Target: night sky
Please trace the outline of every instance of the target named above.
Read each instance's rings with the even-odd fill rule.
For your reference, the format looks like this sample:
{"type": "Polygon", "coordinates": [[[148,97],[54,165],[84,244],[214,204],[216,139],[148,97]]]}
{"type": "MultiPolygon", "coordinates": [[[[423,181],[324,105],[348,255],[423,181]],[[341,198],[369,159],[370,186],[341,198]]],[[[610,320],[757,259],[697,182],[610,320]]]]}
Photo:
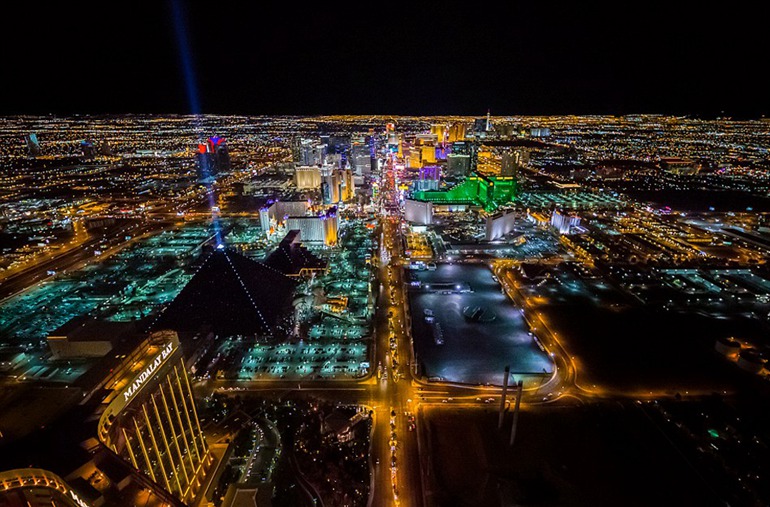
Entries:
{"type": "Polygon", "coordinates": [[[719,9],[673,2],[547,2],[541,1],[465,2],[456,8],[451,2],[358,2],[344,7],[331,2],[316,2],[314,9],[303,9],[294,2],[178,2],[185,20],[176,24],[172,0],[152,2],[57,2],[52,7],[42,2],[18,2],[3,6],[4,29],[0,34],[4,55],[0,83],[0,114],[33,113],[111,113],[360,114],[484,114],[489,107],[494,115],[521,114],[595,114],[662,113],[756,117],[770,112],[769,83],[762,76],[769,66],[767,34],[768,7],[748,6],[741,2],[722,2],[719,9]],[[188,48],[192,82],[186,78],[182,47],[188,48]],[[180,44],[180,25],[186,28],[189,44],[180,44]]]}

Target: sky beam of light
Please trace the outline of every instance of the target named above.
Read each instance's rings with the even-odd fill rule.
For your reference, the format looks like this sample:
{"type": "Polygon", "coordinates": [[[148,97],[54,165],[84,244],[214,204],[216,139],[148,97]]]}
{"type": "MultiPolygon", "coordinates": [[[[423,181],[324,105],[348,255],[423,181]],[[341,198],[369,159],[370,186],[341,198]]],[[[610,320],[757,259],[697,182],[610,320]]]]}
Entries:
{"type": "MultiPolygon", "coordinates": [[[[198,140],[205,140],[206,136],[201,125],[201,117],[202,111],[193,62],[187,27],[187,21],[183,0],[169,0],[179,56],[190,112],[194,117],[195,133],[198,140]]],[[[217,204],[213,179],[207,177],[203,183],[206,188],[206,193],[212,218],[216,244],[218,246],[223,244],[222,232],[218,214],[214,211],[217,204]]]]}

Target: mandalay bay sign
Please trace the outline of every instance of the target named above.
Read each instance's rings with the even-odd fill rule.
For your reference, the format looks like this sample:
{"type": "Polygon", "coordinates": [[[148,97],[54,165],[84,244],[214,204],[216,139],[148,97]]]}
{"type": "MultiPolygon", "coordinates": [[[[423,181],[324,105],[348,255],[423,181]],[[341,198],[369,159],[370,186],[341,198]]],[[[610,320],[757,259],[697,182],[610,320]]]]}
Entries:
{"type": "Polygon", "coordinates": [[[123,393],[124,398],[124,402],[128,402],[142,387],[145,382],[152,378],[155,373],[172,354],[175,349],[173,342],[168,342],[163,348],[144,369],[139,375],[137,375],[123,393]]]}

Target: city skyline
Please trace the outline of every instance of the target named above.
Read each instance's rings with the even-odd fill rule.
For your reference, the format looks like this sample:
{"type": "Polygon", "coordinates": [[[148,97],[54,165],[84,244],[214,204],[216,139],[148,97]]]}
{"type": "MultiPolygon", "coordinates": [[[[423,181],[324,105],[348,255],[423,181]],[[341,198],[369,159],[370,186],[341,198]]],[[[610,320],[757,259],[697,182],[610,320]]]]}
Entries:
{"type": "Polygon", "coordinates": [[[546,505],[754,505],[766,503],[767,417],[765,411],[770,313],[770,177],[767,141],[770,121],[653,116],[497,116],[490,114],[464,117],[142,115],[0,116],[0,503],[134,506],[221,507],[277,505],[457,506],[546,505]]]}
{"type": "Polygon", "coordinates": [[[648,507],[652,506],[747,507],[770,505],[770,134],[770,107],[765,81],[767,5],[646,2],[324,3],[167,0],[111,3],[73,2],[4,5],[0,42],[6,50],[0,100],[0,507],[648,507]]]}

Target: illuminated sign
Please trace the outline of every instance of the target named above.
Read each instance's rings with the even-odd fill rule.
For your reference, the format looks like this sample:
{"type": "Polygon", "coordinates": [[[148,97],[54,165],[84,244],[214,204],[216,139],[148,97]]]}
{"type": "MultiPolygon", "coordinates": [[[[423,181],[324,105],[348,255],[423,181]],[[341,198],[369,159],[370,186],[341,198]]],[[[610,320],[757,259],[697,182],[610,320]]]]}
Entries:
{"type": "Polygon", "coordinates": [[[166,345],[164,347],[161,351],[139,375],[137,376],[123,393],[124,399],[125,402],[129,401],[141,388],[145,381],[150,380],[156,371],[174,351],[174,345],[172,341],[166,345]]]}
{"type": "Polygon", "coordinates": [[[74,491],[70,490],[69,491],[70,496],[75,503],[80,507],[90,507],[88,503],[87,503],[78,496],[74,491]]]}

